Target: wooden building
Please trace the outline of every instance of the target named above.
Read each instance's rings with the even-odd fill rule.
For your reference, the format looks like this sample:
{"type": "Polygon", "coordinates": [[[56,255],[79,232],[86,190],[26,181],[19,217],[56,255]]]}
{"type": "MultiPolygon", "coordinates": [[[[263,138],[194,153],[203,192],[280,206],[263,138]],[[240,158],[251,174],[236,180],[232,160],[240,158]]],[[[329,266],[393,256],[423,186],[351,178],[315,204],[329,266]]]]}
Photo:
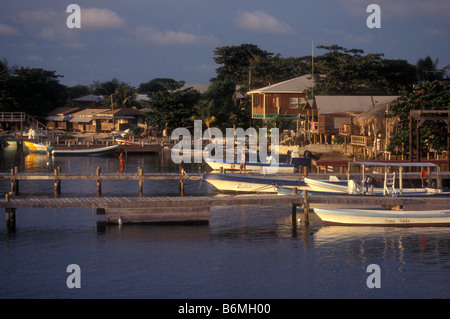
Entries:
{"type": "Polygon", "coordinates": [[[341,96],[323,96],[317,95],[311,102],[307,103],[305,107],[301,112],[300,130],[307,140],[313,143],[330,143],[333,136],[341,135],[344,136],[351,136],[355,128],[352,121],[357,115],[365,112],[382,104],[390,103],[396,100],[397,96],[373,96],[369,95],[341,96]]]}
{"type": "Polygon", "coordinates": [[[247,94],[251,96],[252,106],[252,118],[266,120],[274,117],[278,115],[283,115],[294,118],[298,118],[299,112],[304,108],[307,103],[307,93],[313,86],[313,81],[310,75],[305,75],[272,85],[247,92],[247,94]]]}

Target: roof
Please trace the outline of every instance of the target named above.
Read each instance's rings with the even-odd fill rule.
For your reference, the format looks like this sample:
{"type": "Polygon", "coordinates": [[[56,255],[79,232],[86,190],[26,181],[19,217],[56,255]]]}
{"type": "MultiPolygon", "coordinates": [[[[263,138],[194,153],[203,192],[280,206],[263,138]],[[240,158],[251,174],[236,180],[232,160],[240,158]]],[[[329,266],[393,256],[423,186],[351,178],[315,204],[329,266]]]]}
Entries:
{"type": "Polygon", "coordinates": [[[100,113],[102,113],[106,111],[106,109],[87,109],[71,114],[72,117],[91,117],[100,113]]]}
{"type": "Polygon", "coordinates": [[[52,110],[48,113],[48,116],[61,116],[69,114],[77,111],[81,109],[78,107],[64,106],[66,107],[58,107],[52,110]]]}
{"type": "Polygon", "coordinates": [[[183,87],[180,88],[180,90],[184,90],[190,88],[191,88],[199,92],[199,93],[203,93],[206,92],[210,85],[211,84],[184,84],[183,87]]]}
{"type": "Polygon", "coordinates": [[[282,82],[272,85],[250,91],[249,90],[248,94],[254,94],[275,93],[304,93],[308,89],[314,87],[314,81],[311,77],[311,75],[304,75],[299,77],[298,77],[282,82]]]}
{"type": "Polygon", "coordinates": [[[369,110],[381,104],[385,104],[390,103],[396,100],[398,96],[321,96],[319,95],[314,97],[314,103],[317,108],[319,114],[353,113],[361,113],[369,110]]]}
{"type": "MultiPolygon", "coordinates": [[[[117,116],[138,116],[142,114],[140,110],[131,108],[121,108],[117,109],[114,109],[114,115],[117,116]]],[[[112,109],[102,109],[103,110],[95,115],[99,116],[112,116],[112,109]]]]}
{"type": "Polygon", "coordinates": [[[105,100],[100,96],[95,95],[91,94],[89,95],[84,96],[74,99],[73,100],[73,101],[82,102],[94,102],[99,103],[105,100]]]}

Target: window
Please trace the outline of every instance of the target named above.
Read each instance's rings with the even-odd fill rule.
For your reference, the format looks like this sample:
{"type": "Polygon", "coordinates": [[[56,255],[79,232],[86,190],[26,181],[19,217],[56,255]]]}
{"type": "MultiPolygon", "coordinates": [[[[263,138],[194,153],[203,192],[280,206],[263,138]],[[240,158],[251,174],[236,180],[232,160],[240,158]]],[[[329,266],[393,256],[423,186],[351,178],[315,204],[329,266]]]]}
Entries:
{"type": "Polygon", "coordinates": [[[290,101],[290,107],[293,108],[298,108],[299,104],[299,98],[294,98],[296,97],[292,98],[291,96],[290,101]]]}
{"type": "Polygon", "coordinates": [[[291,108],[295,108],[297,109],[306,104],[306,102],[305,98],[300,97],[291,97],[290,100],[290,106],[291,108]]]}

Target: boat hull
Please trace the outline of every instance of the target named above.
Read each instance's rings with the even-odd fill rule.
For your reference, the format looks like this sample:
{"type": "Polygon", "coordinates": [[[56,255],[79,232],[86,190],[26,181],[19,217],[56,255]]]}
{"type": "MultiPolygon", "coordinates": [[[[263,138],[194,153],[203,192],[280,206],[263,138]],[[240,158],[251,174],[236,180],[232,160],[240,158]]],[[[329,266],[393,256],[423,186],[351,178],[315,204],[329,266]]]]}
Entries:
{"type": "Polygon", "coordinates": [[[432,226],[446,227],[450,226],[450,210],[416,211],[398,211],[386,210],[364,209],[335,209],[315,208],[314,211],[322,220],[327,225],[338,225],[371,226],[415,227],[432,226]]]}
{"type": "MultiPolygon", "coordinates": [[[[295,164],[285,164],[271,165],[268,163],[252,163],[246,162],[246,171],[251,172],[258,172],[266,174],[287,173],[295,173],[295,164]]],[[[209,160],[208,159],[204,161],[214,170],[219,170],[222,168],[228,170],[240,170],[240,163],[236,162],[209,160]]]]}
{"type": "Polygon", "coordinates": [[[47,146],[42,144],[34,143],[26,141],[24,141],[26,147],[28,148],[30,152],[35,153],[46,153],[47,149],[47,146]]]}
{"type": "Polygon", "coordinates": [[[98,148],[76,149],[63,149],[53,150],[52,155],[55,156],[98,156],[112,153],[113,152],[120,146],[118,145],[112,145],[114,146],[102,147],[98,148]]]}
{"type": "Polygon", "coordinates": [[[347,194],[348,192],[348,187],[347,183],[338,183],[329,181],[321,180],[316,180],[308,178],[304,178],[305,182],[308,186],[310,190],[314,192],[325,193],[332,193],[347,194]]]}
{"type": "Polygon", "coordinates": [[[301,189],[307,185],[302,181],[294,179],[289,179],[271,178],[254,176],[231,174],[219,174],[213,173],[211,174],[207,174],[203,177],[207,182],[216,188],[221,191],[244,192],[277,193],[278,187],[282,186],[288,188],[296,187],[301,189]]]}

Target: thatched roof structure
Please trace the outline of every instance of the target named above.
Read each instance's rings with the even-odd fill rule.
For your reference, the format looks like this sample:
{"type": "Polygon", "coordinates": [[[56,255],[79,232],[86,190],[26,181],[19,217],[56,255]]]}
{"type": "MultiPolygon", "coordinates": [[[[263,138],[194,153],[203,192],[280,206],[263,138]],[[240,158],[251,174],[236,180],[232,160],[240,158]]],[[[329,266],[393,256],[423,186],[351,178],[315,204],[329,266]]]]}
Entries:
{"type": "Polygon", "coordinates": [[[390,103],[384,103],[372,108],[367,111],[360,114],[354,118],[354,122],[356,125],[363,126],[368,126],[379,127],[384,126],[385,122],[386,114],[388,107],[390,103]]]}

